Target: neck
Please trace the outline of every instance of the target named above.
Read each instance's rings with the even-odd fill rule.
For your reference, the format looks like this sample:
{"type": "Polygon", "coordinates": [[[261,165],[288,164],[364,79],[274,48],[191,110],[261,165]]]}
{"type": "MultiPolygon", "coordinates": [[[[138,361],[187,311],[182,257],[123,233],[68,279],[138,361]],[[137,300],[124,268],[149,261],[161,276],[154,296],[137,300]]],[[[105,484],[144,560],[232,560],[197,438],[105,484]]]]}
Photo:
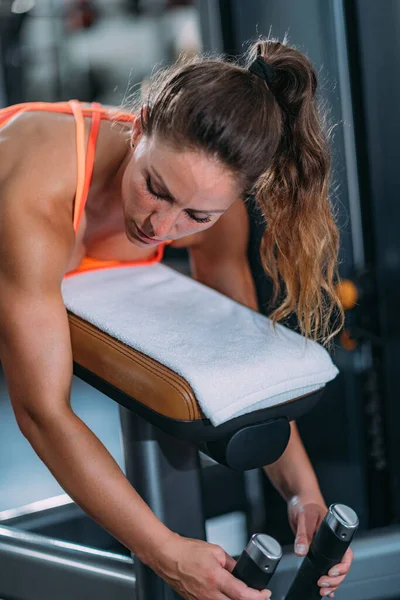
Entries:
{"type": "Polygon", "coordinates": [[[131,156],[132,149],[129,142],[129,138],[125,136],[119,136],[123,137],[118,146],[114,145],[109,150],[113,157],[112,161],[108,161],[104,158],[103,170],[99,164],[99,175],[102,170],[102,177],[97,177],[97,181],[92,181],[91,190],[88,203],[92,211],[98,213],[104,214],[105,209],[108,212],[116,206],[121,204],[121,189],[123,174],[131,156]]]}
{"type": "Polygon", "coordinates": [[[123,153],[118,162],[110,178],[110,188],[116,191],[120,195],[122,180],[124,173],[128,163],[131,158],[132,154],[132,149],[129,140],[125,148],[123,153]]]}

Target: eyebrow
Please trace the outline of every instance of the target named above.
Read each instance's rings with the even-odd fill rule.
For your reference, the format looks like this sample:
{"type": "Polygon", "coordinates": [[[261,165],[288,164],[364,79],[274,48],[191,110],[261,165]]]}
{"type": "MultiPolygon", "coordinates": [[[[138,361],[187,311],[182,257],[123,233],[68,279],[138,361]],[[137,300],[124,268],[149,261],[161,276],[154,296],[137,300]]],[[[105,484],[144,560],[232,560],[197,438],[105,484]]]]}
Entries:
{"type": "MultiPolygon", "coordinates": [[[[163,197],[164,195],[169,198],[173,201],[179,204],[169,191],[163,180],[156,170],[152,167],[149,166],[149,171],[153,173],[158,180],[165,191],[165,194],[162,194],[163,197]]],[[[203,213],[207,214],[216,213],[222,213],[226,212],[225,209],[211,210],[203,210],[192,208],[188,209],[194,213],[203,213]]]]}

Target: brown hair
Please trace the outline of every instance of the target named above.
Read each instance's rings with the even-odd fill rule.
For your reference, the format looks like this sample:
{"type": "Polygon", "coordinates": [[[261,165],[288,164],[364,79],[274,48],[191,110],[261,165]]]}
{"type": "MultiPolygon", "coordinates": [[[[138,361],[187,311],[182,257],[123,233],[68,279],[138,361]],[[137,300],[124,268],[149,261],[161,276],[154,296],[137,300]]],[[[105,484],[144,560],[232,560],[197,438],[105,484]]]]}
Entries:
{"type": "Polygon", "coordinates": [[[192,149],[210,154],[229,168],[237,179],[245,196],[253,193],[266,221],[261,247],[262,265],[274,284],[273,304],[279,299],[281,304],[269,315],[274,324],[296,313],[301,334],[327,345],[343,326],[343,309],[335,289],[338,278],[337,265],[339,234],[329,200],[330,165],[329,133],[325,127],[325,117],[316,98],[317,78],[310,60],[301,52],[272,38],[261,38],[250,46],[244,57],[244,63],[204,56],[188,60],[182,59],[173,66],[158,72],[150,83],[147,102],[149,109],[147,118],[142,115],[142,124],[145,134],[155,133],[174,147],[192,149]],[[248,66],[259,55],[275,69],[271,84],[249,71],[248,66]],[[333,322],[335,311],[339,321],[333,322]]]}

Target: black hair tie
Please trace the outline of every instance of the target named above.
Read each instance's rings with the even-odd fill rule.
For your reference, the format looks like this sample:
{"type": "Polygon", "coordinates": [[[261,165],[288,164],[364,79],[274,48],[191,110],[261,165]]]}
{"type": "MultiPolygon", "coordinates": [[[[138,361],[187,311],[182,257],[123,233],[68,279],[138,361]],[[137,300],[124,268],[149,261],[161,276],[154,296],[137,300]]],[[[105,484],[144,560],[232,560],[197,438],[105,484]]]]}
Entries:
{"type": "Polygon", "coordinates": [[[257,56],[257,58],[252,62],[248,68],[249,71],[254,74],[266,81],[269,87],[271,88],[271,83],[275,76],[276,72],[276,68],[269,64],[265,62],[265,61],[261,56],[257,56]]]}

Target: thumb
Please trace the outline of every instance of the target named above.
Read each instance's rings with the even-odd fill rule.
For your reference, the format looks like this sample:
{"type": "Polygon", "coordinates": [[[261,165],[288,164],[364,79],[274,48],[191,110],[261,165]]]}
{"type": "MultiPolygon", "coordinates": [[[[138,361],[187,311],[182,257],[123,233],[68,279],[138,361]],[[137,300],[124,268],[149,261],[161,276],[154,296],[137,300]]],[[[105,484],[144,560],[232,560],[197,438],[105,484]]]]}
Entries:
{"type": "Polygon", "coordinates": [[[296,536],[295,541],[295,554],[299,556],[304,556],[308,553],[309,545],[306,528],[306,524],[305,515],[304,511],[299,511],[298,515],[296,536]]]}
{"type": "Polygon", "coordinates": [[[225,553],[225,561],[224,568],[227,569],[231,573],[236,565],[236,562],[229,554],[225,553]]]}

